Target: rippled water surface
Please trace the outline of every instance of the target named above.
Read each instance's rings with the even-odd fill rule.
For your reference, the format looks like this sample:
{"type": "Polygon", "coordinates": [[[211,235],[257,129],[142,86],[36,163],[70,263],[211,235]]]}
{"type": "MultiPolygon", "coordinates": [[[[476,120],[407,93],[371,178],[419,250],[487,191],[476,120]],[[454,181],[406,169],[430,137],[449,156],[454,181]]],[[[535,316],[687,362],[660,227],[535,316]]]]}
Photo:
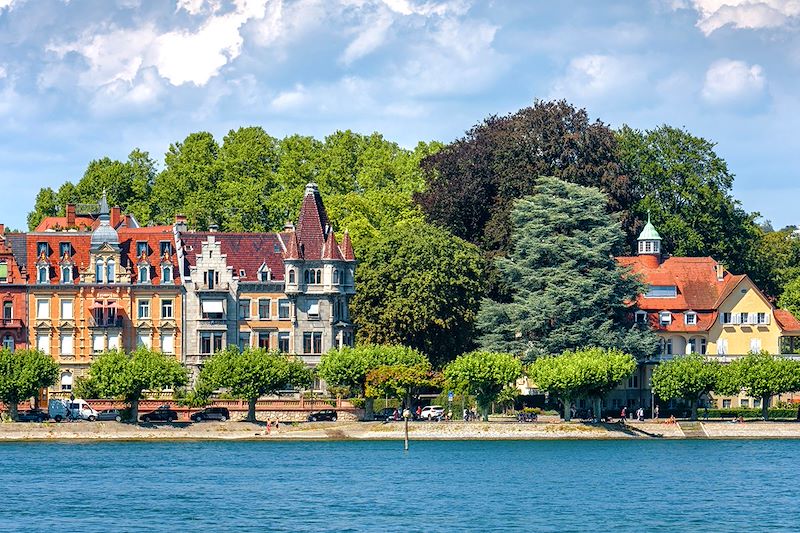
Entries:
{"type": "Polygon", "coordinates": [[[404,453],[400,442],[232,442],[0,443],[0,485],[5,501],[0,507],[1,531],[381,531],[800,531],[800,499],[798,495],[800,441],[760,441],[412,442],[410,453],[404,453]]]}

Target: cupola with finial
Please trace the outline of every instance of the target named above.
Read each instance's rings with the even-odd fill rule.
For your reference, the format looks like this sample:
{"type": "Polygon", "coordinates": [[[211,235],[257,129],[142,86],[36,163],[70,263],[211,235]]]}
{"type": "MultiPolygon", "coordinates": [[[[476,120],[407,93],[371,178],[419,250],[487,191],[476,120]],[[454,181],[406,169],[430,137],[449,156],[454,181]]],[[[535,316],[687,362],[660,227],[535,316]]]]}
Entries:
{"type": "Polygon", "coordinates": [[[658,262],[661,256],[661,238],[651,221],[649,211],[647,222],[644,227],[637,240],[638,244],[638,256],[654,256],[658,262]]]}

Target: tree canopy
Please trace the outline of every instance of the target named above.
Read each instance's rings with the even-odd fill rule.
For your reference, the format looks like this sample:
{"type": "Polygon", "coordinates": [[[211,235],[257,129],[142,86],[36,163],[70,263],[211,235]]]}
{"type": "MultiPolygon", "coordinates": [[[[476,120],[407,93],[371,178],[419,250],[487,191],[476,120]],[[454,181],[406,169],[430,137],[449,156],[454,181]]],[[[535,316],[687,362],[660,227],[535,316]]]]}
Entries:
{"type": "Polygon", "coordinates": [[[375,368],[368,373],[366,380],[366,396],[373,398],[385,396],[401,399],[407,408],[411,408],[411,399],[420,388],[440,386],[442,382],[442,375],[433,370],[430,363],[426,361],[412,366],[402,365],[386,365],[375,368]]]}
{"type": "Polygon", "coordinates": [[[360,343],[399,344],[411,347],[425,353],[436,366],[471,348],[474,323],[484,287],[482,281],[483,261],[478,248],[438,228],[421,222],[401,224],[392,231],[382,235],[361,257],[357,279],[357,291],[352,302],[352,315],[358,327],[357,336],[360,343]]]}
{"type": "Polygon", "coordinates": [[[517,201],[512,212],[513,248],[508,257],[496,258],[496,265],[508,288],[510,301],[505,303],[484,298],[478,317],[481,348],[519,354],[528,359],[578,348],[590,342],[609,348],[619,348],[636,356],[650,355],[655,350],[656,340],[653,333],[633,326],[626,302],[634,301],[644,286],[613,258],[624,247],[624,235],[619,225],[606,212],[604,195],[597,189],[573,184],[554,178],[541,178],[531,196],[517,201]]]}
{"type": "Polygon", "coordinates": [[[743,357],[734,360],[724,366],[720,372],[716,390],[719,394],[736,395],[744,391],[747,395],[761,399],[762,413],[764,420],[768,419],[769,402],[772,396],[788,392],[800,390],[800,361],[772,355],[765,351],[750,353],[743,357]]]}
{"type": "Polygon", "coordinates": [[[654,368],[652,376],[652,389],[655,395],[665,401],[672,399],[682,399],[690,403],[692,421],[697,419],[697,406],[699,398],[715,389],[718,383],[720,372],[720,363],[708,360],[703,356],[694,354],[678,356],[670,360],[662,362],[654,368]]]}
{"type": "Polygon", "coordinates": [[[457,357],[444,368],[444,375],[448,385],[463,393],[474,395],[483,414],[484,420],[488,420],[488,409],[491,405],[507,387],[514,386],[517,379],[522,376],[522,362],[513,355],[505,353],[474,351],[457,357]]]}
{"type": "Polygon", "coordinates": [[[38,395],[40,390],[54,384],[57,380],[59,368],[50,356],[36,349],[23,349],[12,351],[3,347],[0,351],[0,400],[7,406],[12,420],[17,420],[17,404],[22,401],[38,395]]]}

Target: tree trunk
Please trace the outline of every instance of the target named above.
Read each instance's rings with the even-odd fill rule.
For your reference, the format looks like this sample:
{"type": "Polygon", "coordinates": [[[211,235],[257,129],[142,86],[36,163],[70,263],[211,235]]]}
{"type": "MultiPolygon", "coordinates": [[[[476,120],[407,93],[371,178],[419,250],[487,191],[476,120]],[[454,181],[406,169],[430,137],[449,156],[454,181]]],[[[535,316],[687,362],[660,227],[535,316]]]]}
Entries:
{"type": "Polygon", "coordinates": [[[12,402],[8,402],[8,405],[9,415],[14,422],[16,422],[18,418],[18,406],[16,401],[10,401],[12,402]]]}
{"type": "Polygon", "coordinates": [[[563,417],[564,421],[570,421],[571,419],[571,399],[567,398],[565,398],[563,402],[563,417]]]}
{"type": "Polygon", "coordinates": [[[768,410],[769,406],[770,397],[771,396],[767,395],[762,397],[762,419],[766,421],[767,419],[768,421],[769,414],[768,410]]]}
{"type": "Polygon", "coordinates": [[[252,422],[256,422],[256,405],[258,398],[248,398],[248,411],[246,421],[252,422]]]}
{"type": "Polygon", "coordinates": [[[489,412],[489,405],[486,405],[481,407],[482,414],[482,418],[484,422],[488,422],[489,412]]]}
{"type": "Polygon", "coordinates": [[[594,399],[594,411],[593,415],[595,420],[600,421],[602,417],[602,402],[600,397],[594,399]]]}
{"type": "Polygon", "coordinates": [[[135,399],[130,402],[131,408],[130,417],[130,421],[134,423],[134,424],[138,423],[138,410],[139,400],[135,399]]]}
{"type": "Polygon", "coordinates": [[[696,422],[697,418],[697,408],[698,410],[697,403],[698,399],[696,399],[692,402],[691,411],[691,420],[696,422]]]}
{"type": "Polygon", "coordinates": [[[368,397],[365,400],[365,420],[372,420],[374,416],[374,398],[368,397]]]}

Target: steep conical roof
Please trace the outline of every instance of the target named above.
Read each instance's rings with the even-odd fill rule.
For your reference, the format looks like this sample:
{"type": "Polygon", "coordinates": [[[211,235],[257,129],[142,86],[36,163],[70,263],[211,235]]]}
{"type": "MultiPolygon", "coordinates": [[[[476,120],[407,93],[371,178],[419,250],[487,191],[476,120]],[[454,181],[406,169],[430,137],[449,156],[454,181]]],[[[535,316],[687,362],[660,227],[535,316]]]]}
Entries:
{"type": "Polygon", "coordinates": [[[349,261],[354,261],[355,257],[353,248],[349,233],[345,231],[341,248],[342,254],[343,259],[349,261]]]}
{"type": "Polygon", "coordinates": [[[100,224],[93,232],[91,238],[91,246],[92,250],[98,250],[103,244],[108,244],[116,248],[119,248],[119,237],[117,232],[110,224],[110,213],[105,190],[99,204],[100,211],[99,216],[100,224]]]}
{"type": "Polygon", "coordinates": [[[285,259],[301,259],[302,257],[300,250],[300,247],[297,235],[297,233],[293,231],[290,235],[285,255],[285,259]]]}
{"type": "Polygon", "coordinates": [[[327,240],[324,246],[322,258],[329,260],[342,260],[343,258],[341,251],[338,244],[336,240],[335,233],[331,231],[327,240]]]}

